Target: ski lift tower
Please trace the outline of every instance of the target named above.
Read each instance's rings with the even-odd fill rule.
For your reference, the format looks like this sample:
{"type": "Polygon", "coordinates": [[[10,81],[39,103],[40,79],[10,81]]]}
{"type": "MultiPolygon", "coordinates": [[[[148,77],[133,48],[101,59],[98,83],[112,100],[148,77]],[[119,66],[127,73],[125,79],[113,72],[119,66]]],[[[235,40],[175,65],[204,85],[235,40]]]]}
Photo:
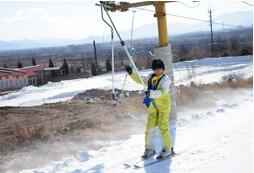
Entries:
{"type": "MultiPolygon", "coordinates": [[[[147,1],[131,3],[127,2],[126,2],[125,2],[103,1],[104,6],[103,4],[105,10],[113,12],[117,11],[124,12],[128,11],[130,8],[134,8],[153,5],[155,8],[155,12],[154,17],[158,18],[157,19],[158,31],[159,40],[159,44],[158,46],[154,48],[154,54],[153,59],[161,59],[165,64],[165,69],[166,69],[165,73],[170,77],[172,82],[171,89],[171,120],[176,120],[176,96],[174,85],[174,79],[172,61],[172,55],[171,46],[169,42],[167,29],[166,10],[165,3],[176,2],[178,1],[147,1]]],[[[98,5],[102,5],[100,4],[95,4],[98,5]]]]}

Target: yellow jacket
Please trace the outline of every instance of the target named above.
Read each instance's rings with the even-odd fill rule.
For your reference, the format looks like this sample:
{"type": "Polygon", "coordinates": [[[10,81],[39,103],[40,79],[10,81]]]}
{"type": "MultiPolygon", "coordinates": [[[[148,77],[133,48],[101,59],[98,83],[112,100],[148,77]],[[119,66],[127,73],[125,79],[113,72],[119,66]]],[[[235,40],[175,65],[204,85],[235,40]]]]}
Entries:
{"type": "MultiPolygon", "coordinates": [[[[168,113],[170,112],[170,101],[171,103],[170,96],[170,86],[171,82],[170,78],[166,75],[164,75],[162,79],[159,82],[158,86],[156,90],[150,90],[150,95],[149,97],[154,100],[156,106],[159,112],[168,113]]],[[[137,74],[133,72],[130,76],[134,81],[140,84],[142,84],[137,74]]],[[[150,80],[153,75],[153,73],[151,73],[146,77],[143,76],[141,77],[144,82],[147,87],[148,85],[148,81],[150,80]]],[[[157,111],[151,103],[148,109],[149,113],[152,112],[157,111]]],[[[163,76],[161,74],[161,76],[159,78],[163,76]]]]}

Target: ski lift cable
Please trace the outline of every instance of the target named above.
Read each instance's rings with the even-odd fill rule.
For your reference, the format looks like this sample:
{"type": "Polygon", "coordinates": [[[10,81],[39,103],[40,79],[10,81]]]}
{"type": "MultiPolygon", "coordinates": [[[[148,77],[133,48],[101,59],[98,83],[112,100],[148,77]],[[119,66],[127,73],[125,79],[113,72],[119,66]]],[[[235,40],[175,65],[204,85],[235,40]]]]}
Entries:
{"type": "Polygon", "coordinates": [[[195,8],[199,6],[200,5],[200,1],[191,1],[194,2],[198,2],[198,4],[194,6],[190,6],[180,1],[176,1],[179,3],[189,8],[195,8]]]}
{"type": "Polygon", "coordinates": [[[254,5],[250,3],[245,1],[241,1],[241,2],[246,4],[250,6],[252,6],[254,5]]]}
{"type": "MultiPolygon", "coordinates": [[[[210,22],[211,21],[202,19],[190,17],[174,14],[168,13],[165,14],[171,16],[182,18],[183,18],[187,19],[192,20],[203,22],[210,23],[210,22]]],[[[213,22],[211,23],[221,25],[233,27],[242,28],[242,26],[238,26],[229,24],[225,24],[224,22],[224,24],[219,22],[213,22]]],[[[156,11],[148,9],[144,8],[136,7],[136,8],[144,11],[156,13],[154,12],[156,11]]]]}
{"type": "Polygon", "coordinates": [[[111,35],[112,51],[112,99],[114,100],[116,96],[115,92],[114,81],[114,38],[113,29],[111,25],[104,19],[103,13],[103,9],[102,9],[103,7],[101,6],[101,16],[103,21],[110,27],[111,31],[111,35]]]}
{"type": "Polygon", "coordinates": [[[127,55],[134,70],[137,74],[139,79],[140,79],[141,84],[144,86],[144,90],[146,90],[146,86],[143,80],[140,75],[138,70],[134,62],[132,57],[129,52],[126,46],[124,41],[122,39],[115,25],[114,24],[114,23],[107,10],[105,9],[104,4],[102,1],[100,1],[102,6],[103,6],[104,10],[106,13],[112,25],[112,26],[117,34],[120,41],[121,45],[122,46],[124,50],[127,55]]]}

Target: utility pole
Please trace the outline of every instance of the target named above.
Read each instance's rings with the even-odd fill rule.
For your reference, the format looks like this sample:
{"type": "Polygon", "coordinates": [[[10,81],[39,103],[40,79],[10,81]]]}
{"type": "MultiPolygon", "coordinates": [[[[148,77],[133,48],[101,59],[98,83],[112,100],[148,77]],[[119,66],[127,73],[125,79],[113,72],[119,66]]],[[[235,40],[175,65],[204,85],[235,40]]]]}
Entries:
{"type": "Polygon", "coordinates": [[[212,12],[210,8],[208,11],[210,20],[210,24],[211,36],[211,52],[213,55],[214,45],[213,38],[213,34],[212,21],[212,12]]]}
{"type": "Polygon", "coordinates": [[[97,70],[97,56],[96,49],[96,45],[95,41],[93,41],[94,52],[95,62],[95,66],[97,70]]]}

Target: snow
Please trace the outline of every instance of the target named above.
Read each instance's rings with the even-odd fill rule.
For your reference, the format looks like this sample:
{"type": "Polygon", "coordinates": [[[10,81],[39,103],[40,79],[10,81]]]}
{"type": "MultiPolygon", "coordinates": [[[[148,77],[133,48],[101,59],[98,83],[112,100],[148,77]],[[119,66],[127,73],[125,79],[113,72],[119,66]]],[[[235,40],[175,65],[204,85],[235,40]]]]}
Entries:
{"type": "Polygon", "coordinates": [[[82,162],[89,160],[89,153],[85,150],[81,150],[80,152],[79,150],[78,159],[81,163],[82,162]]]}
{"type": "MultiPolygon", "coordinates": [[[[88,78],[71,80],[58,82],[54,83],[50,82],[46,85],[39,87],[29,86],[24,88],[19,91],[10,93],[6,95],[0,97],[0,106],[32,106],[41,105],[47,103],[54,103],[71,99],[77,94],[85,91],[90,89],[97,88],[109,90],[112,84],[111,74],[107,74],[105,75],[88,78]]],[[[204,59],[184,62],[174,63],[174,71],[175,81],[176,85],[184,84],[185,85],[189,84],[191,80],[197,83],[206,83],[219,82],[225,80],[230,76],[234,78],[248,78],[253,76],[252,72],[253,64],[253,56],[239,56],[237,57],[206,58],[204,59]]],[[[126,73],[122,72],[116,73],[115,80],[115,85],[117,89],[122,89],[126,73]]],[[[143,88],[141,85],[137,84],[128,77],[124,89],[127,90],[142,90],[143,88]]],[[[152,71],[146,70],[141,72],[141,74],[146,75],[152,71]]]]}
{"type": "MultiPolygon", "coordinates": [[[[178,113],[178,119],[176,125],[176,134],[175,153],[181,153],[177,156],[148,167],[137,169],[123,167],[123,163],[131,163],[140,158],[144,148],[144,134],[131,135],[127,140],[111,141],[109,147],[102,148],[97,150],[90,150],[85,148],[77,153],[77,156],[68,157],[56,162],[52,162],[42,167],[29,169],[20,171],[20,173],[132,173],[168,173],[172,172],[177,173],[212,173],[216,172],[223,173],[251,173],[253,160],[252,155],[252,151],[253,93],[252,89],[245,89],[244,92],[232,95],[237,92],[227,91],[231,99],[226,100],[221,97],[214,97],[216,104],[207,108],[201,109],[187,108],[183,111],[178,113]]],[[[248,78],[253,76],[252,64],[253,60],[252,56],[242,56],[239,57],[208,58],[196,61],[181,62],[174,64],[174,69],[176,85],[184,84],[188,85],[191,80],[198,83],[207,83],[218,82],[229,79],[248,78]],[[190,69],[195,66],[194,73],[190,73],[190,69]]],[[[25,106],[38,105],[46,103],[51,103],[72,98],[76,94],[86,90],[94,88],[111,89],[111,77],[108,73],[107,75],[99,76],[86,79],[79,79],[54,83],[49,83],[45,86],[37,87],[30,86],[16,92],[0,97],[0,106],[25,106]]],[[[141,90],[143,86],[135,84],[129,77],[127,80],[125,90],[141,90]]],[[[121,88],[126,73],[118,73],[116,76],[116,82],[117,88],[121,88]]],[[[157,151],[161,150],[161,144],[160,137],[158,134],[156,138],[157,151]]],[[[144,75],[150,72],[149,70],[140,72],[144,75]]]]}
{"type": "MultiPolygon", "coordinates": [[[[170,173],[168,172],[180,173],[186,172],[193,173],[212,173],[216,172],[225,173],[252,173],[252,140],[253,94],[251,88],[242,94],[237,95],[238,99],[234,99],[230,102],[227,102],[223,99],[217,100],[216,106],[202,110],[190,110],[183,113],[186,115],[177,121],[176,141],[175,148],[176,153],[181,153],[177,156],[163,161],[157,164],[147,167],[138,169],[126,168],[122,164],[133,162],[139,158],[143,151],[143,134],[133,135],[129,139],[122,141],[113,141],[110,147],[103,148],[96,151],[92,150],[83,150],[79,152],[78,157],[69,157],[57,162],[53,162],[45,166],[45,167],[21,171],[20,173],[120,173],[170,173]]],[[[161,141],[156,139],[159,146],[161,141]]]]}

